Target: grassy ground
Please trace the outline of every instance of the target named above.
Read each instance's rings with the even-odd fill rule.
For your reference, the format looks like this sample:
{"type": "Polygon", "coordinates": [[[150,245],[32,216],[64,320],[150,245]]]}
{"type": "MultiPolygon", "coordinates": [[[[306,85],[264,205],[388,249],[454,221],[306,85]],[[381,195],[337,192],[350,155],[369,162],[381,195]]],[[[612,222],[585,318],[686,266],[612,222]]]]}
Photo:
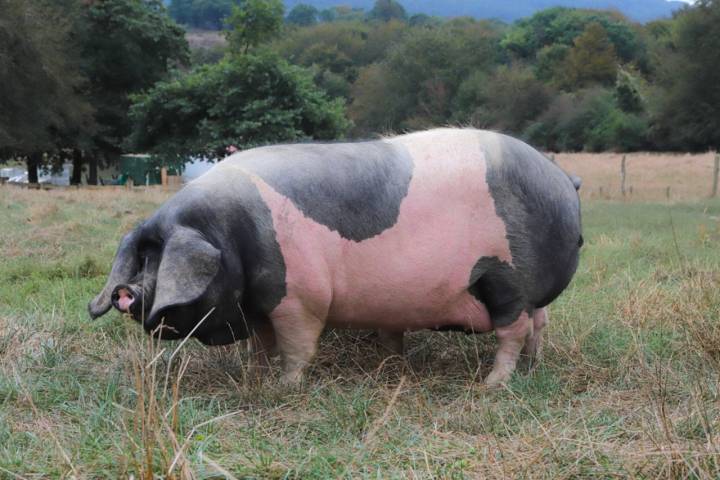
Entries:
{"type": "Polygon", "coordinates": [[[275,373],[260,383],[246,377],[244,346],[209,349],[191,342],[153,345],[133,322],[113,313],[93,322],[87,318],[86,303],[101,288],[120,235],[153,209],[167,196],[161,193],[42,192],[0,187],[0,478],[116,478],[120,476],[179,478],[610,478],[719,478],[720,470],[720,201],[679,204],[585,201],[584,209],[586,246],[575,282],[552,307],[544,360],[532,374],[517,374],[506,389],[488,392],[478,380],[489,371],[495,346],[493,337],[422,332],[409,335],[407,360],[380,361],[370,333],[327,333],[305,386],[290,392],[277,385],[275,373]]]}

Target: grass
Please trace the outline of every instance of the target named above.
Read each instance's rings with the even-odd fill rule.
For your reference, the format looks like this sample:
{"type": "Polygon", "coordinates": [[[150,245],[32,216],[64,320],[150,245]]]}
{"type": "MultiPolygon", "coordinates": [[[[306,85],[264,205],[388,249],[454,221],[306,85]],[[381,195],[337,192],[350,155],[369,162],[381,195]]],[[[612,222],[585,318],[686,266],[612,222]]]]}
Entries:
{"type": "Polygon", "coordinates": [[[246,375],[247,356],[243,345],[208,349],[193,342],[153,344],[134,323],[114,312],[94,322],[87,317],[86,303],[101,288],[120,235],[153,210],[167,195],[161,192],[27,191],[6,187],[0,190],[0,478],[367,478],[719,478],[720,463],[720,200],[686,203],[640,203],[594,200],[584,202],[585,247],[580,267],[571,287],[552,305],[543,361],[533,373],[516,374],[508,388],[489,392],[479,380],[489,372],[496,343],[492,337],[420,332],[409,335],[407,359],[382,362],[370,332],[327,332],[318,357],[303,387],[290,391],[277,384],[277,371],[257,382],[246,375]]]}

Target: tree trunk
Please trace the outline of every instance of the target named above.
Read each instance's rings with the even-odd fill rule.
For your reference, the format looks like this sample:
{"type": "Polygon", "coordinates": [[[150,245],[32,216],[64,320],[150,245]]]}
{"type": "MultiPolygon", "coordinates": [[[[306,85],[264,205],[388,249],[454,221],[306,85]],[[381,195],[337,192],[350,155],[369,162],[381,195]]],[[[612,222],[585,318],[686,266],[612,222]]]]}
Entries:
{"type": "Polygon", "coordinates": [[[72,155],[72,175],[70,181],[70,185],[80,185],[82,182],[82,168],[83,164],[82,151],[78,149],[74,149],[72,155]]]}
{"type": "Polygon", "coordinates": [[[90,157],[89,162],[89,170],[88,185],[98,185],[98,160],[99,152],[93,152],[90,157]]]}
{"type": "Polygon", "coordinates": [[[39,179],[38,178],[38,167],[41,161],[42,153],[35,152],[27,156],[27,160],[28,182],[30,184],[37,184],[39,179]]]}

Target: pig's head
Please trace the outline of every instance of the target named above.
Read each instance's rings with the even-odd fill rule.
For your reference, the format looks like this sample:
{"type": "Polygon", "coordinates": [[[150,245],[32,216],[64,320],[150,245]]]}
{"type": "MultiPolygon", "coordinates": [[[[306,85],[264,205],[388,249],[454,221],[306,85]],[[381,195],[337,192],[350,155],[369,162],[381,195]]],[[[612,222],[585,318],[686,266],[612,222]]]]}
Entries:
{"type": "Polygon", "coordinates": [[[221,251],[196,230],[185,226],[176,226],[164,234],[148,224],[143,224],[124,237],[120,244],[107,282],[104,288],[88,306],[91,317],[96,318],[105,314],[112,306],[124,313],[130,314],[136,321],[141,322],[145,330],[163,339],[177,339],[189,335],[207,313],[214,310],[193,333],[201,342],[209,344],[226,344],[247,336],[246,328],[242,323],[238,306],[241,286],[236,284],[234,291],[227,287],[234,283],[225,276],[221,251]]]}

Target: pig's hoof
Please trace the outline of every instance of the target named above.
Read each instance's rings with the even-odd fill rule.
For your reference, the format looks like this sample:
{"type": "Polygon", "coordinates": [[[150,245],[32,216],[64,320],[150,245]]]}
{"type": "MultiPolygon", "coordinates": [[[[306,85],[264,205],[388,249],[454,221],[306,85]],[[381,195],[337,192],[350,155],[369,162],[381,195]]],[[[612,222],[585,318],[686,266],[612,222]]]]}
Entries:
{"type": "Polygon", "coordinates": [[[302,372],[294,371],[290,371],[292,372],[288,372],[281,374],[280,381],[281,385],[288,387],[296,387],[302,384],[303,376],[302,372]]]}
{"type": "Polygon", "coordinates": [[[489,388],[498,388],[508,383],[511,377],[511,372],[498,372],[494,370],[485,378],[485,385],[489,388]]]}

